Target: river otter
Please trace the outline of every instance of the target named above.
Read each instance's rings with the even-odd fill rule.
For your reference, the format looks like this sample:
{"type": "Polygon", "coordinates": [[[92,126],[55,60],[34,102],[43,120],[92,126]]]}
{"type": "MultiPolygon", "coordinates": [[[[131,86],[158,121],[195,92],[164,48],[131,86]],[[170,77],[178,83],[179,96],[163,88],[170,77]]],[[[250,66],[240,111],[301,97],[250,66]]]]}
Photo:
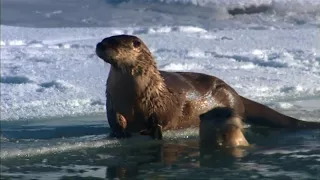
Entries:
{"type": "MultiPolygon", "coordinates": [[[[110,135],[118,138],[129,137],[132,132],[140,132],[145,135],[150,135],[154,138],[161,139],[161,132],[170,129],[177,129],[191,127],[199,127],[201,119],[214,123],[219,133],[223,134],[225,138],[219,138],[225,142],[221,144],[242,145],[248,144],[242,133],[243,126],[243,122],[250,123],[258,125],[281,128],[320,128],[320,123],[303,121],[292,118],[279,113],[263,105],[238,95],[236,91],[222,80],[216,77],[205,74],[192,72],[173,72],[161,71],[157,69],[156,62],[148,48],[142,40],[135,36],[129,35],[118,35],[105,38],[96,45],[96,54],[107,63],[111,64],[107,85],[106,95],[107,101],[107,113],[108,121],[112,131],[110,135]],[[238,140],[234,139],[238,136],[238,140]]],[[[208,132],[211,128],[199,128],[208,132]]],[[[199,134],[207,134],[203,132],[199,134]]]]}

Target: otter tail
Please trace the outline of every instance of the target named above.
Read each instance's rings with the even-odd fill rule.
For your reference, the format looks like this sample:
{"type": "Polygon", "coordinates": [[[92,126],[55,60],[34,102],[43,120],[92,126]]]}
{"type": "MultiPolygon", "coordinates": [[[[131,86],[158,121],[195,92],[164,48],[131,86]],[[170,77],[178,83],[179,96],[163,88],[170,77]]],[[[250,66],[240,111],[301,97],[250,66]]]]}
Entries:
{"type": "Polygon", "coordinates": [[[299,120],[282,114],[266,106],[248,99],[243,97],[242,96],[242,100],[244,104],[245,108],[245,121],[251,124],[255,125],[271,127],[276,128],[291,128],[320,129],[320,122],[311,122],[299,120]]]}

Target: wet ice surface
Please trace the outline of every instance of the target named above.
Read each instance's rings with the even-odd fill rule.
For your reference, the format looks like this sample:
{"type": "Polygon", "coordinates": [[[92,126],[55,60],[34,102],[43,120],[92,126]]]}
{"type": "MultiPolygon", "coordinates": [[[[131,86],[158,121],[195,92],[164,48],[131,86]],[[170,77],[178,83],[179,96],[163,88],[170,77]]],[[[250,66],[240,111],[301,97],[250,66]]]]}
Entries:
{"type": "Polygon", "coordinates": [[[293,117],[309,121],[320,121],[320,36],[319,32],[320,4],[318,0],[236,0],[225,1],[215,0],[196,0],[134,1],[84,0],[77,2],[72,1],[40,0],[25,1],[21,0],[2,0],[1,5],[1,38],[0,42],[1,70],[0,85],[1,143],[1,175],[18,179],[60,179],[67,176],[103,178],[107,177],[170,178],[258,179],[317,179],[320,175],[319,131],[289,131],[259,130],[264,134],[256,135],[248,129],[248,140],[255,146],[244,150],[225,151],[215,150],[203,151],[198,144],[198,129],[192,129],[176,132],[166,132],[163,144],[143,137],[135,137],[129,140],[116,140],[107,138],[109,129],[105,115],[105,83],[110,66],[102,62],[95,54],[95,44],[105,37],[120,34],[131,34],[136,35],[146,42],[157,62],[159,69],[171,71],[190,71],[207,73],[221,78],[237,90],[240,94],[267,105],[293,117]],[[252,6],[257,8],[247,8],[244,15],[242,9],[252,6]],[[239,14],[232,16],[230,10],[239,14]],[[254,14],[248,11],[259,11],[254,14]]]}
{"type": "Polygon", "coordinates": [[[181,137],[179,133],[174,134],[166,134],[164,142],[156,141],[141,137],[134,137],[128,140],[109,140],[105,137],[100,137],[96,139],[89,137],[91,143],[98,145],[99,143],[104,142],[104,145],[81,148],[74,150],[64,151],[27,157],[25,156],[6,159],[2,159],[2,175],[5,177],[14,177],[27,179],[31,178],[44,179],[62,179],[67,177],[106,178],[130,178],[147,179],[155,177],[169,179],[183,179],[187,178],[198,179],[216,178],[214,179],[238,178],[255,179],[260,178],[264,179],[268,178],[275,179],[315,179],[319,177],[320,145],[318,140],[320,137],[319,131],[303,131],[299,132],[273,131],[268,131],[268,134],[258,135],[248,132],[247,137],[254,144],[251,148],[222,150],[200,148],[196,136],[190,136],[190,134],[195,134],[195,130],[184,130],[189,131],[189,137],[181,137]]]}
{"type": "MultiPolygon", "coordinates": [[[[223,179],[228,178],[269,179],[317,179],[319,175],[320,149],[320,130],[301,130],[295,131],[291,130],[259,129],[247,128],[245,134],[252,147],[222,150],[218,149],[208,149],[199,146],[198,135],[198,128],[164,132],[164,141],[154,141],[149,138],[135,135],[131,139],[121,140],[111,139],[106,136],[111,131],[106,124],[101,124],[101,117],[81,117],[76,122],[74,118],[53,120],[49,123],[36,121],[18,127],[11,124],[2,124],[3,133],[6,138],[1,138],[1,169],[3,177],[15,177],[19,179],[61,179],[69,177],[81,178],[130,178],[147,179],[156,177],[168,179],[183,179],[188,178],[205,179],[210,178],[223,179]]],[[[299,110],[300,101],[291,101],[292,108],[277,108],[282,112],[292,116],[312,119],[319,116],[319,111],[311,111],[299,110]]],[[[303,102],[312,105],[311,101],[304,100],[303,102]]]]}
{"type": "Polygon", "coordinates": [[[147,3],[142,1],[116,1],[85,0],[76,3],[72,1],[34,0],[27,3],[21,0],[12,1],[4,0],[2,4],[1,45],[1,120],[6,121],[53,118],[68,116],[78,116],[104,114],[105,108],[105,83],[110,66],[101,61],[95,54],[95,44],[107,36],[119,34],[134,34],[146,42],[157,62],[159,69],[171,71],[187,71],[202,72],[219,77],[231,85],[242,95],[264,103],[283,101],[290,99],[303,99],[307,97],[319,96],[320,88],[319,33],[318,29],[320,14],[320,3],[315,0],[302,1],[270,0],[253,1],[249,0],[229,1],[208,0],[188,1],[151,1],[147,3]],[[234,16],[228,14],[227,10],[261,5],[268,5],[269,11],[252,14],[241,14],[234,16]],[[110,16],[104,16],[105,12],[109,12],[110,16]]]}

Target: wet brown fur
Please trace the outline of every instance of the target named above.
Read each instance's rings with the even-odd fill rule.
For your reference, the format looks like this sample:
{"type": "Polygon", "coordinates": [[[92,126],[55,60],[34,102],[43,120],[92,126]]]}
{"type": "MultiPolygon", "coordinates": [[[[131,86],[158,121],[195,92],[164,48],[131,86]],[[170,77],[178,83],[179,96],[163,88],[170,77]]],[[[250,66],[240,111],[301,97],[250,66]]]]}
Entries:
{"type": "MultiPolygon", "coordinates": [[[[266,109],[265,106],[239,96],[234,89],[218,78],[206,74],[187,72],[175,72],[159,71],[151,53],[143,41],[134,36],[124,35],[107,37],[97,44],[96,51],[97,55],[106,62],[112,65],[107,82],[107,110],[108,120],[111,128],[118,138],[122,135],[117,132],[138,132],[146,128],[146,123],[151,116],[155,118],[163,130],[176,129],[199,126],[201,119],[207,120],[210,119],[215,126],[222,129],[228,125],[224,132],[237,132],[233,134],[239,134],[238,130],[242,131],[243,128],[242,121],[248,119],[248,122],[254,122],[258,124],[259,115],[255,112],[262,112],[267,118],[261,124],[269,125],[270,121],[267,116],[277,113],[273,110],[266,109]],[[120,114],[126,121],[126,126],[122,127],[122,120],[115,114],[120,114]]],[[[281,113],[277,120],[281,123],[283,117],[287,121],[281,113]]],[[[291,127],[291,124],[286,126],[283,122],[284,127],[291,127]]],[[[292,118],[294,122],[300,121],[292,118]]],[[[232,140],[224,140],[228,143],[232,140]]],[[[275,126],[280,123],[274,122],[275,126]]],[[[206,131],[210,131],[209,127],[206,131]]],[[[235,137],[231,135],[229,137],[235,137]]]]}

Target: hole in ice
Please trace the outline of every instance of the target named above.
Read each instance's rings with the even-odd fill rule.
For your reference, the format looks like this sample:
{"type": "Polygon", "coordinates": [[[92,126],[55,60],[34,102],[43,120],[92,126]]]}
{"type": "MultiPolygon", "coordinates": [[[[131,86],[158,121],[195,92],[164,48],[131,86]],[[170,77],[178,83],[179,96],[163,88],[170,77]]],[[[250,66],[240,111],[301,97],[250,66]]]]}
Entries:
{"type": "Polygon", "coordinates": [[[67,90],[65,89],[70,88],[73,86],[66,83],[58,81],[54,80],[56,81],[45,82],[38,85],[41,86],[43,88],[54,88],[62,90],[67,90]]]}
{"type": "Polygon", "coordinates": [[[32,82],[28,77],[22,76],[1,76],[0,81],[1,83],[10,84],[23,84],[32,82]]]}

